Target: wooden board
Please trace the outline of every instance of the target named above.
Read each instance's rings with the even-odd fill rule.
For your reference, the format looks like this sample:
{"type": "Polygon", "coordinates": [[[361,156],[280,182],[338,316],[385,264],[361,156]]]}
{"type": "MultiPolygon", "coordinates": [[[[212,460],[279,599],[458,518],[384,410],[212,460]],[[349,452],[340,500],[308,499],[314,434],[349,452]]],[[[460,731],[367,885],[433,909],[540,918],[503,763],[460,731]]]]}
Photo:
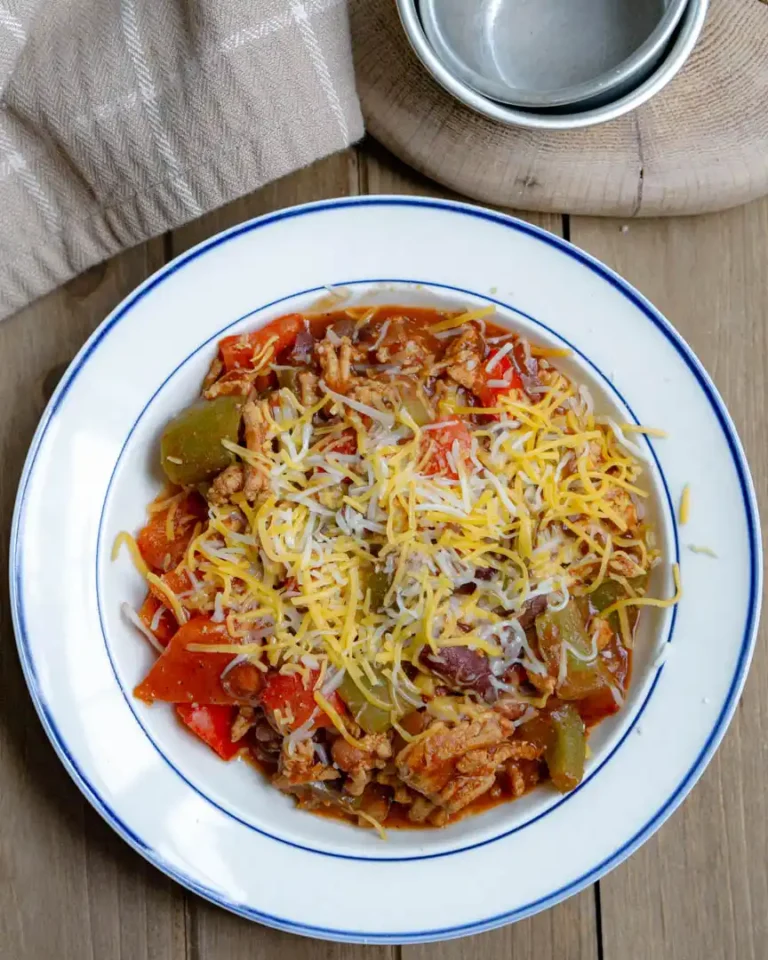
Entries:
{"type": "Polygon", "coordinates": [[[473,112],[437,85],[417,59],[400,24],[394,0],[350,0],[357,83],[367,130],[402,160],[444,186],[482,202],[528,210],[623,216],[655,216],[720,210],[768,193],[768,68],[768,6],[758,0],[713,0],[701,40],[683,71],[661,93],[639,109],[612,122],[582,130],[542,131],[509,127],[473,112]]]}
{"type": "MultiPolygon", "coordinates": [[[[240,920],[186,892],[141,860],[94,813],[60,766],[35,716],[16,657],[5,593],[0,598],[0,960],[357,960],[510,960],[669,960],[764,958],[768,940],[767,805],[762,782],[768,756],[768,661],[759,649],[745,698],[723,748],[689,801],[655,839],[596,887],[513,927],[454,943],[403,948],[339,946],[300,939],[240,920]]],[[[621,222],[562,218],[552,213],[529,218],[555,232],[570,230],[572,239],[608,261],[659,303],[695,347],[724,392],[747,446],[763,503],[768,499],[765,356],[768,291],[763,252],[768,229],[768,204],[762,203],[718,217],[637,224],[622,233],[621,222]]],[[[126,293],[167,259],[230,224],[295,202],[357,192],[441,193],[441,189],[412,173],[378,146],[365,146],[319,163],[154,242],[125,253],[0,325],[0,436],[0,574],[5,592],[8,531],[16,486],[36,421],[61,372],[91,330],[126,293]]]]}

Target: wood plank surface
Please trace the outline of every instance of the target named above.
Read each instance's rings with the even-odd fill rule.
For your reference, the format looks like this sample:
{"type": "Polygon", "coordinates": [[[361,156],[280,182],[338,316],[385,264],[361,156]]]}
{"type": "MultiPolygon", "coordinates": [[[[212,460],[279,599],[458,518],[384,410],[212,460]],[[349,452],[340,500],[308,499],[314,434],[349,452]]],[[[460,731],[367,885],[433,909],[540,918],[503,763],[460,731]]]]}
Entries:
{"type": "MultiPolygon", "coordinates": [[[[768,768],[768,654],[764,624],[741,704],[720,750],[690,797],[662,830],[624,864],[601,882],[603,960],[764,960],[768,955],[768,792],[765,785],[768,768]]],[[[573,218],[570,238],[624,275],[658,306],[687,339],[712,376],[728,406],[746,449],[764,518],[768,513],[768,270],[768,199],[718,215],[624,224],[614,221],[573,218]]]]}
{"type": "Polygon", "coordinates": [[[95,268],[0,325],[0,465],[0,763],[0,959],[5,960],[122,960],[185,960],[184,892],[133,852],[92,810],[59,762],[42,729],[25,686],[16,652],[7,593],[7,553],[12,509],[23,464],[37,421],[61,374],[92,330],[124,296],[162,263],[162,242],[155,240],[95,268]]]}
{"type": "MultiPolygon", "coordinates": [[[[368,960],[551,960],[764,959],[768,940],[768,807],[763,786],[768,757],[768,661],[759,648],[743,702],[721,752],[685,806],[649,844],[600,884],[599,899],[593,888],[547,912],[503,930],[448,944],[397,948],[341,946],[306,940],[247,923],[185,892],[133,853],[90,809],[57,760],[35,716],[16,658],[6,593],[7,541],[15,490],[35,424],[61,372],[92,329],[125,294],[164,261],[231,224],[288,205],[329,196],[388,192],[445,196],[445,191],[410,171],[381,148],[369,143],[322,161],[97,268],[0,326],[0,459],[0,575],[3,593],[0,597],[0,960],[266,960],[368,960]]],[[[569,223],[572,239],[616,267],[655,301],[690,340],[723,392],[744,439],[763,503],[768,499],[767,387],[766,378],[768,287],[764,250],[768,233],[768,201],[725,214],[693,220],[631,223],[624,233],[618,221],[574,219],[569,223]]],[[[560,216],[525,214],[526,218],[560,234],[564,224],[560,216]]]]}

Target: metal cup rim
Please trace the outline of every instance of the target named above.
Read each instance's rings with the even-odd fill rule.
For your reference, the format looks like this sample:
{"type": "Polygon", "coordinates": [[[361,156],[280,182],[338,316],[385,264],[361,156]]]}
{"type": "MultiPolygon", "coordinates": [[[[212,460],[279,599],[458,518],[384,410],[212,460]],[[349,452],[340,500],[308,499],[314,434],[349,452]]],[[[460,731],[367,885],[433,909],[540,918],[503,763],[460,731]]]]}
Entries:
{"type": "Polygon", "coordinates": [[[528,109],[549,109],[576,105],[609,94],[613,90],[639,78],[645,68],[653,69],[655,59],[663,55],[664,48],[670,40],[685,12],[689,0],[671,0],[652,32],[631,54],[614,67],[591,80],[543,93],[532,89],[506,87],[478,73],[459,61],[440,40],[440,32],[434,19],[429,13],[435,9],[432,0],[406,0],[414,9],[422,30],[434,51],[451,73],[481,96],[516,107],[528,109]],[[514,100],[510,96],[514,91],[514,100]]]}
{"type": "Polygon", "coordinates": [[[570,113],[546,112],[512,107],[479,94],[449,71],[432,48],[421,26],[414,0],[396,0],[404,31],[414,52],[433,79],[456,99],[477,113],[505,125],[532,129],[561,130],[584,128],[616,119],[647,102],[669,83],[687,60],[701,34],[710,0],[689,0],[677,32],[663,60],[645,80],[626,94],[604,105],[570,113]]]}

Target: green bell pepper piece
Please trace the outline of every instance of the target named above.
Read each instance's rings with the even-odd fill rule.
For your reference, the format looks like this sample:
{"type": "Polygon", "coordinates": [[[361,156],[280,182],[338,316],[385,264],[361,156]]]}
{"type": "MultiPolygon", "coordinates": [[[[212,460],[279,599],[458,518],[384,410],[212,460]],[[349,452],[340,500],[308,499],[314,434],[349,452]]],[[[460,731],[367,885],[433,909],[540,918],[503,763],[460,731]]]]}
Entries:
{"type": "MultiPolygon", "coordinates": [[[[546,612],[537,617],[535,623],[540,652],[552,676],[559,676],[563,641],[582,657],[588,657],[591,652],[592,646],[579,605],[575,600],[571,600],[563,610],[546,612]]],[[[559,698],[566,700],[580,700],[604,688],[608,681],[605,668],[600,658],[582,659],[568,650],[567,655],[567,666],[565,679],[559,683],[556,691],[559,698]]]]}
{"type": "MultiPolygon", "coordinates": [[[[349,709],[355,720],[365,732],[370,734],[387,732],[392,726],[391,713],[372,704],[367,700],[349,674],[345,674],[337,692],[349,709]]],[[[371,693],[380,700],[386,701],[389,695],[387,686],[383,678],[379,678],[376,683],[371,689],[371,693]]]]}
{"type": "Polygon", "coordinates": [[[552,730],[550,742],[545,753],[545,758],[553,785],[560,791],[564,793],[575,788],[583,778],[586,753],[586,733],[584,724],[578,711],[572,704],[562,704],[553,710],[550,715],[552,730]]]}
{"type": "Polygon", "coordinates": [[[167,424],[161,437],[161,462],[164,472],[172,483],[183,486],[200,483],[214,476],[233,462],[235,456],[222,445],[223,438],[237,443],[241,416],[242,398],[232,396],[221,396],[209,401],[203,400],[188,407],[167,424]]]}

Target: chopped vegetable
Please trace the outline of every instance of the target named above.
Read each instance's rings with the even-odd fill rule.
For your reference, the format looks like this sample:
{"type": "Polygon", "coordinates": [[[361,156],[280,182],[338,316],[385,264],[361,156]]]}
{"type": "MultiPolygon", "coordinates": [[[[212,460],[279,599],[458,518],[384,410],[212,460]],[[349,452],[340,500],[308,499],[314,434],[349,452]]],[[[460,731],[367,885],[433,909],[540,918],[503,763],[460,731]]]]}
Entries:
{"type": "Polygon", "coordinates": [[[457,478],[457,464],[454,451],[458,451],[458,461],[465,463],[471,449],[471,434],[465,422],[454,418],[448,418],[435,421],[439,426],[423,434],[423,439],[432,446],[429,458],[424,467],[424,474],[431,475],[444,473],[447,477],[457,478]]]}
{"type": "Polygon", "coordinates": [[[178,628],[178,624],[170,610],[150,591],[147,595],[138,613],[140,620],[155,637],[162,646],[166,646],[178,628]]]}
{"type": "Polygon", "coordinates": [[[541,654],[547,664],[550,674],[558,678],[556,690],[558,696],[566,700],[579,700],[604,688],[609,682],[604,664],[599,658],[587,633],[585,623],[577,602],[572,599],[564,609],[556,611],[549,610],[536,618],[536,631],[541,654]],[[561,661],[565,657],[565,672],[561,661]]]}
{"type": "Polygon", "coordinates": [[[483,370],[483,381],[481,386],[475,388],[475,392],[484,407],[491,408],[498,405],[498,399],[512,390],[522,390],[523,384],[520,375],[506,354],[500,356],[500,349],[490,351],[486,366],[483,370]],[[491,366],[491,371],[487,370],[487,366],[491,366]]]}
{"type": "Polygon", "coordinates": [[[231,704],[236,702],[235,698],[223,688],[220,674],[233,659],[232,654],[199,652],[187,650],[188,644],[218,644],[231,642],[223,625],[214,623],[206,616],[192,618],[174,634],[164,652],[155,662],[146,677],[134,690],[135,696],[149,703],[158,700],[174,703],[231,704]]]}
{"type": "MultiPolygon", "coordinates": [[[[338,689],[338,693],[347,706],[354,719],[366,733],[372,734],[385,732],[392,727],[391,711],[383,709],[371,703],[350,676],[346,674],[338,689]]],[[[374,685],[369,687],[371,694],[377,699],[387,701],[389,697],[386,682],[379,675],[378,682],[374,685]]]]}
{"type": "Polygon", "coordinates": [[[376,571],[370,575],[367,581],[367,587],[370,592],[370,609],[373,611],[378,611],[383,607],[384,601],[391,585],[391,576],[383,571],[376,571]]]}
{"type": "Polygon", "coordinates": [[[575,788],[583,778],[586,753],[586,734],[584,724],[576,707],[570,704],[564,704],[552,710],[550,716],[553,735],[545,753],[545,757],[552,782],[557,789],[564,793],[575,788]]]}
{"type": "MultiPolygon", "coordinates": [[[[617,601],[628,595],[624,585],[615,580],[606,579],[590,594],[585,599],[589,600],[589,605],[595,612],[599,613],[611,606],[617,601]]],[[[627,580],[631,587],[637,592],[642,591],[647,582],[647,576],[644,575],[627,580]]],[[[616,612],[609,614],[608,623],[616,633],[619,629],[619,623],[618,616],[616,612]]],[[[629,625],[633,626],[637,616],[637,609],[630,609],[629,614],[631,618],[629,625]]]]}
{"type": "Polygon", "coordinates": [[[199,401],[184,410],[166,426],[161,439],[161,461],[163,469],[171,482],[184,486],[200,483],[220,472],[234,460],[233,454],[223,446],[222,440],[237,443],[241,416],[242,398],[234,396],[221,396],[211,400],[199,401]]]}
{"type": "MultiPolygon", "coordinates": [[[[261,704],[275,714],[279,712],[280,718],[287,729],[293,731],[305,725],[316,712],[313,728],[333,727],[331,719],[318,708],[314,698],[314,686],[319,676],[319,671],[311,671],[306,684],[299,672],[287,675],[274,672],[268,674],[261,696],[261,704]]],[[[327,699],[338,712],[344,712],[337,696],[334,692],[327,699]]]]}
{"type": "Polygon", "coordinates": [[[229,760],[238,753],[242,745],[238,743],[233,743],[231,737],[231,731],[236,712],[235,707],[219,705],[178,704],[175,709],[180,720],[224,760],[229,760]]]}
{"type": "Polygon", "coordinates": [[[299,384],[299,373],[301,372],[299,368],[294,368],[286,369],[284,368],[277,371],[277,377],[280,388],[291,390],[297,397],[300,391],[299,384]]]}
{"type": "Polygon", "coordinates": [[[252,368],[254,357],[259,358],[260,352],[264,352],[271,340],[271,358],[276,357],[282,352],[292,346],[299,332],[304,326],[303,317],[298,314],[290,314],[279,318],[255,331],[223,338],[219,344],[220,354],[226,371],[252,368]]]}
{"type": "Polygon", "coordinates": [[[168,570],[176,566],[183,558],[193,534],[195,525],[207,515],[207,507],[202,498],[195,493],[190,493],[174,506],[153,514],[150,520],[139,533],[136,540],[138,548],[144,560],[150,568],[156,571],[168,570]],[[168,514],[173,509],[172,523],[174,537],[168,539],[168,514]]]}

